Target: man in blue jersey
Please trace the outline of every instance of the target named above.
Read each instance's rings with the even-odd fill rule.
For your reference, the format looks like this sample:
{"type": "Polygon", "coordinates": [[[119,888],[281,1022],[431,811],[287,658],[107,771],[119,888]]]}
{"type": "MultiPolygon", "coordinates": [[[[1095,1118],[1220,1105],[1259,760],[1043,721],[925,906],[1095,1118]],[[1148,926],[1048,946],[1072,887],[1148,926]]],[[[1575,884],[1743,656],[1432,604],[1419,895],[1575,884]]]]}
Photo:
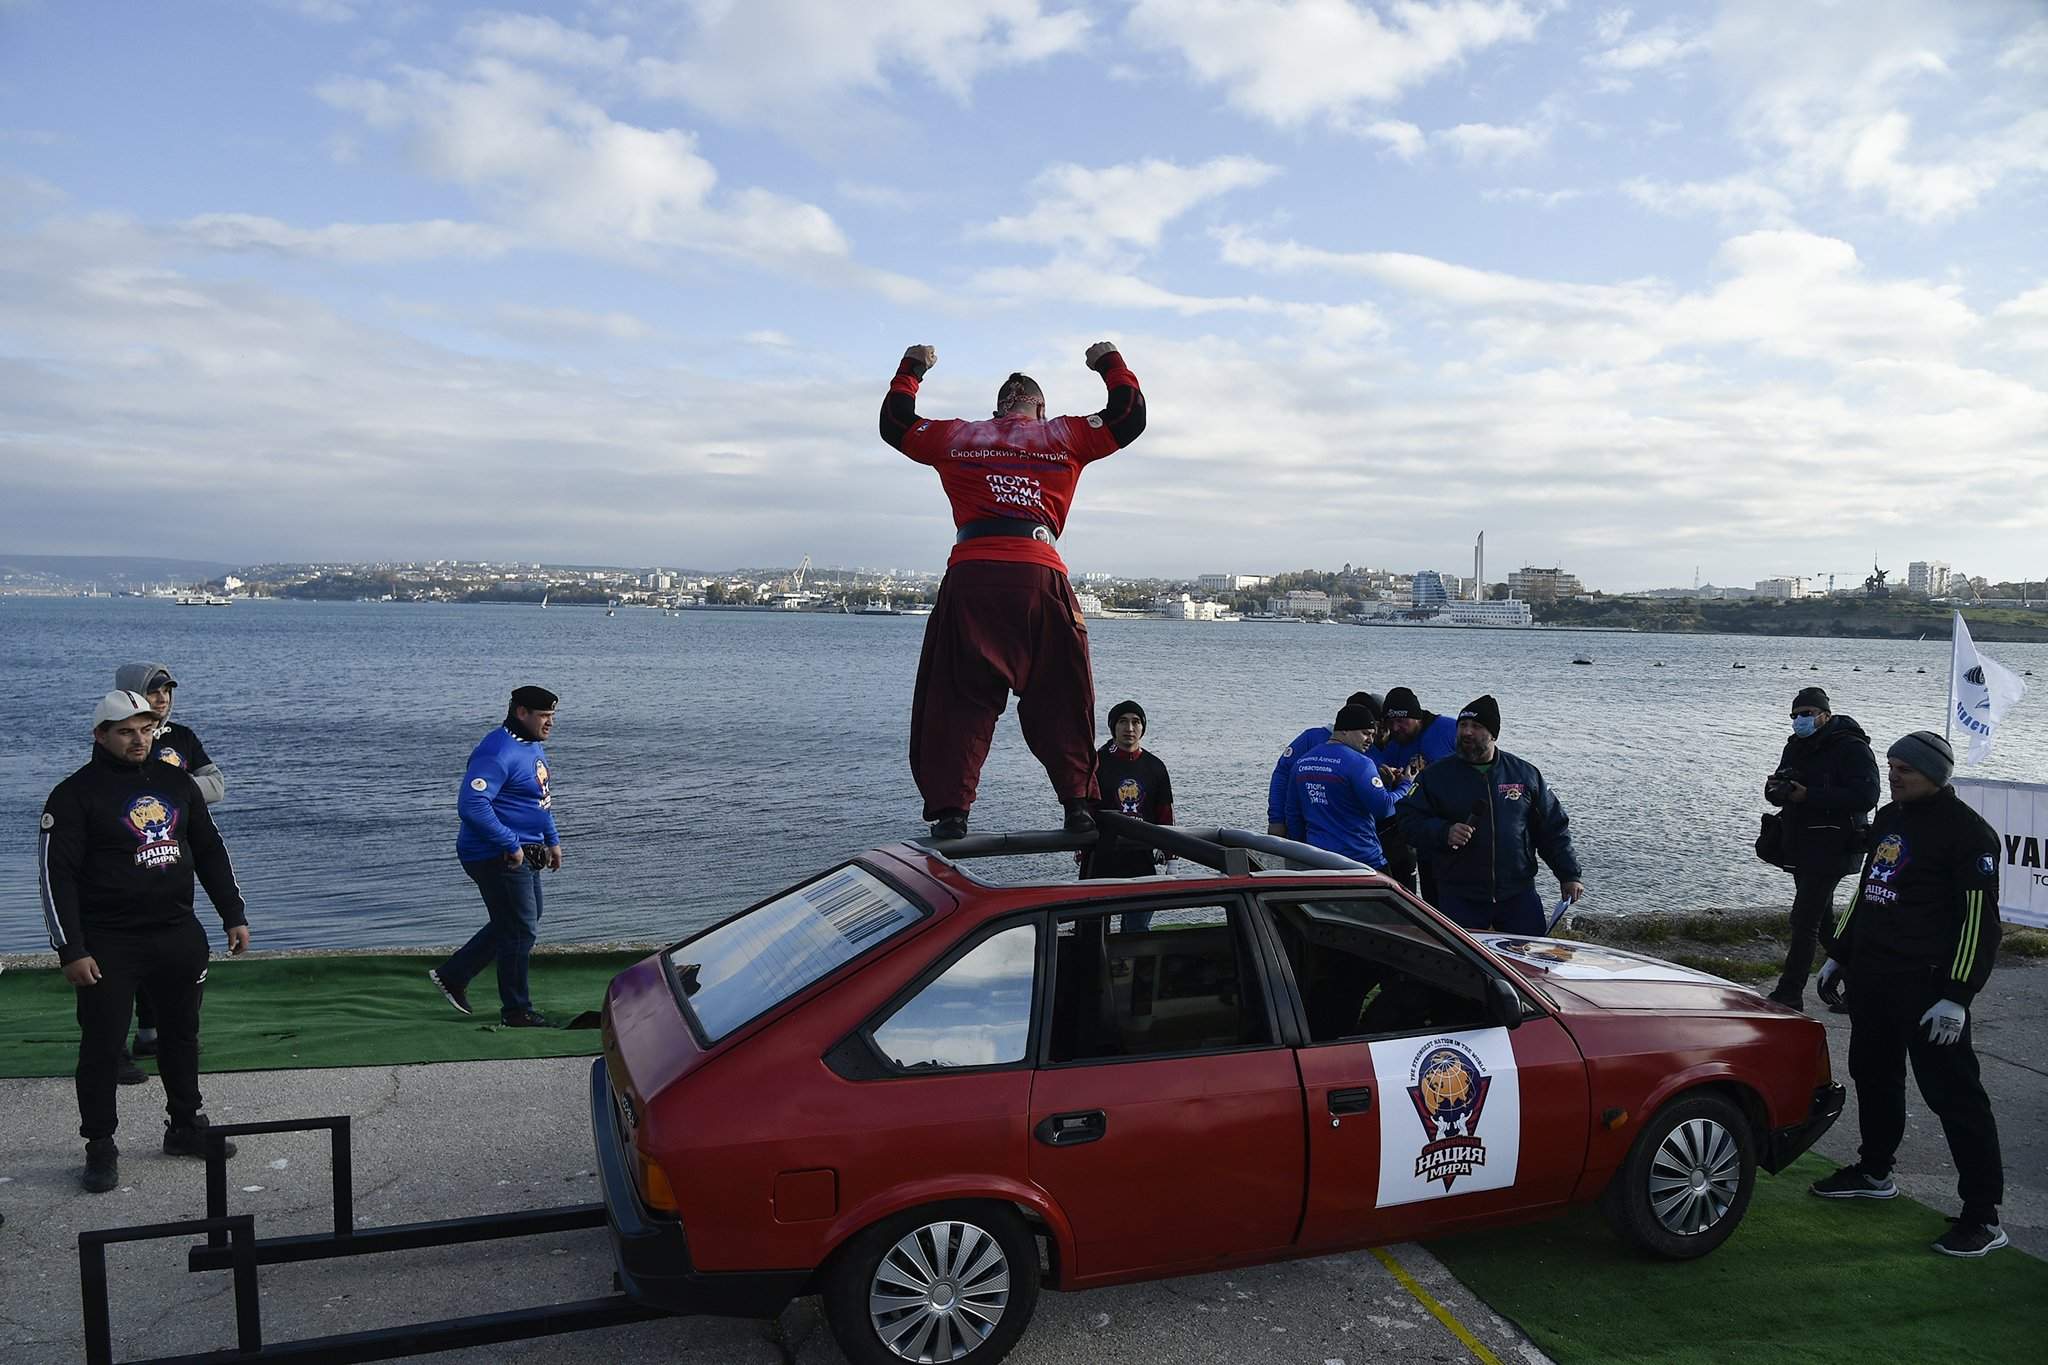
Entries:
{"type": "Polygon", "coordinates": [[[543,745],[551,731],[558,697],[537,685],[514,690],[505,720],[476,746],[469,760],[458,799],[459,827],[456,849],[466,874],[479,885],[489,922],[428,976],[450,1004],[465,1015],[471,1013],[465,987],[485,966],[495,960],[503,1023],[512,1027],[548,1027],[548,1021],[534,1009],[528,992],[528,965],[542,911],[541,871],[561,868],[560,841],[552,813],[549,767],[543,745]]]}
{"type": "Polygon", "coordinates": [[[1367,706],[1347,703],[1336,719],[1329,739],[1295,761],[1288,791],[1286,823],[1288,837],[1346,856],[1385,872],[1386,860],[1378,838],[1377,822],[1393,815],[1397,802],[1412,788],[1412,779],[1402,778],[1397,788],[1387,788],[1377,764],[1366,754],[1376,731],[1376,716],[1367,706]]]}
{"type": "MultiPolygon", "coordinates": [[[[1318,725],[1310,727],[1301,732],[1282,750],[1269,778],[1267,833],[1277,837],[1287,837],[1286,806],[1295,762],[1330,739],[1331,727],[1318,725]]],[[[1381,698],[1373,692],[1360,691],[1352,693],[1346,700],[1345,705],[1365,706],[1373,713],[1376,727],[1381,707],[1381,698]]]]}

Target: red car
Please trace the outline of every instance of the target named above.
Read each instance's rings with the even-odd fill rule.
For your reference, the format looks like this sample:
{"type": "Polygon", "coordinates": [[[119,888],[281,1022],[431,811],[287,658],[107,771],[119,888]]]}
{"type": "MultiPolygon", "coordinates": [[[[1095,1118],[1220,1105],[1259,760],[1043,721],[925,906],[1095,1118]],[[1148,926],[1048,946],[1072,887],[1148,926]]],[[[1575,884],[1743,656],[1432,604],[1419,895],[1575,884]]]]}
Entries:
{"type": "Polygon", "coordinates": [[[1467,934],[1387,880],[1340,857],[1260,834],[1153,827],[1107,815],[1104,830],[1202,863],[1217,875],[996,886],[971,872],[972,858],[1077,848],[1074,835],[996,835],[890,846],[862,855],[711,927],[617,976],[607,993],[603,1058],[592,1067],[592,1118],[620,1283],[636,1299],[678,1312],[767,1316],[796,1296],[818,1292],[838,1342],[852,1362],[1000,1360],[1025,1329],[1040,1287],[1073,1290],[1341,1251],[1525,1219],[1600,1200],[1620,1232],[1652,1255],[1695,1258],[1724,1242],[1745,1214],[1759,1166],[1775,1173],[1814,1142],[1841,1112],[1822,1026],[1734,984],[1640,955],[1556,940],[1467,934]]]}

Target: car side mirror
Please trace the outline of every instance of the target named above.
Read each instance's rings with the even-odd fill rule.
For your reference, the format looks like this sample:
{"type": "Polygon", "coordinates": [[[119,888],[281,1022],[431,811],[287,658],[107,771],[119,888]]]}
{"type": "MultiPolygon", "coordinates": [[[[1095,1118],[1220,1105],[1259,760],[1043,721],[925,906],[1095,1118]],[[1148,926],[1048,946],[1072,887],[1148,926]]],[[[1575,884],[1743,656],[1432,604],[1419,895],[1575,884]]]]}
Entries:
{"type": "Polygon", "coordinates": [[[1515,1029],[1523,1019],[1523,1003],[1520,994],[1512,984],[1503,978],[1491,975],[1487,980],[1487,1000],[1489,1013],[1495,1025],[1508,1029],[1515,1029]]]}

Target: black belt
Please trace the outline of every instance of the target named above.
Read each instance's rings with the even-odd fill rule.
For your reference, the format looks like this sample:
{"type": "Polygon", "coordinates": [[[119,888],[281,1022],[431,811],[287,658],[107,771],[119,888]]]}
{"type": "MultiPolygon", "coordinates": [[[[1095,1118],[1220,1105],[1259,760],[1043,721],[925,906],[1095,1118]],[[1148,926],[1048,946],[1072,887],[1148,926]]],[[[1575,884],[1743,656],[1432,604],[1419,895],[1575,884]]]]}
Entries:
{"type": "Polygon", "coordinates": [[[1051,528],[1039,522],[1018,518],[988,518],[969,522],[956,529],[956,544],[982,538],[999,536],[1032,539],[1055,545],[1057,537],[1051,528]]]}

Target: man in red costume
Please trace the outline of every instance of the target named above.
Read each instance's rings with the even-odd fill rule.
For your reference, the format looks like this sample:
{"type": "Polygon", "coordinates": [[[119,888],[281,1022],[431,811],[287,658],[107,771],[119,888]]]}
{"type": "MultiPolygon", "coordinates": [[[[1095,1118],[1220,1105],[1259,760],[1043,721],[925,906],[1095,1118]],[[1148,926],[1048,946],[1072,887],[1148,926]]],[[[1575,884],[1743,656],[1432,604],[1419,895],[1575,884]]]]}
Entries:
{"type": "Polygon", "coordinates": [[[1046,419],[1044,393],[1031,377],[1015,372],[1000,387],[992,420],[921,420],[914,398],[937,353],[928,345],[907,349],[879,415],[881,438],[913,460],[936,468],[952,506],[957,534],[935,610],[927,625],[913,700],[910,762],[935,839],[963,836],[994,727],[1012,691],[1019,696],[1019,720],[1028,745],[1044,767],[1063,806],[1068,831],[1092,831],[1095,763],[1092,677],[1085,624],[1057,547],[1082,467],[1127,445],[1144,431],[1147,410],[1138,383],[1110,341],[1088,347],[1085,362],[1102,376],[1108,390],[1107,406],[1095,415],[1046,419]]]}

